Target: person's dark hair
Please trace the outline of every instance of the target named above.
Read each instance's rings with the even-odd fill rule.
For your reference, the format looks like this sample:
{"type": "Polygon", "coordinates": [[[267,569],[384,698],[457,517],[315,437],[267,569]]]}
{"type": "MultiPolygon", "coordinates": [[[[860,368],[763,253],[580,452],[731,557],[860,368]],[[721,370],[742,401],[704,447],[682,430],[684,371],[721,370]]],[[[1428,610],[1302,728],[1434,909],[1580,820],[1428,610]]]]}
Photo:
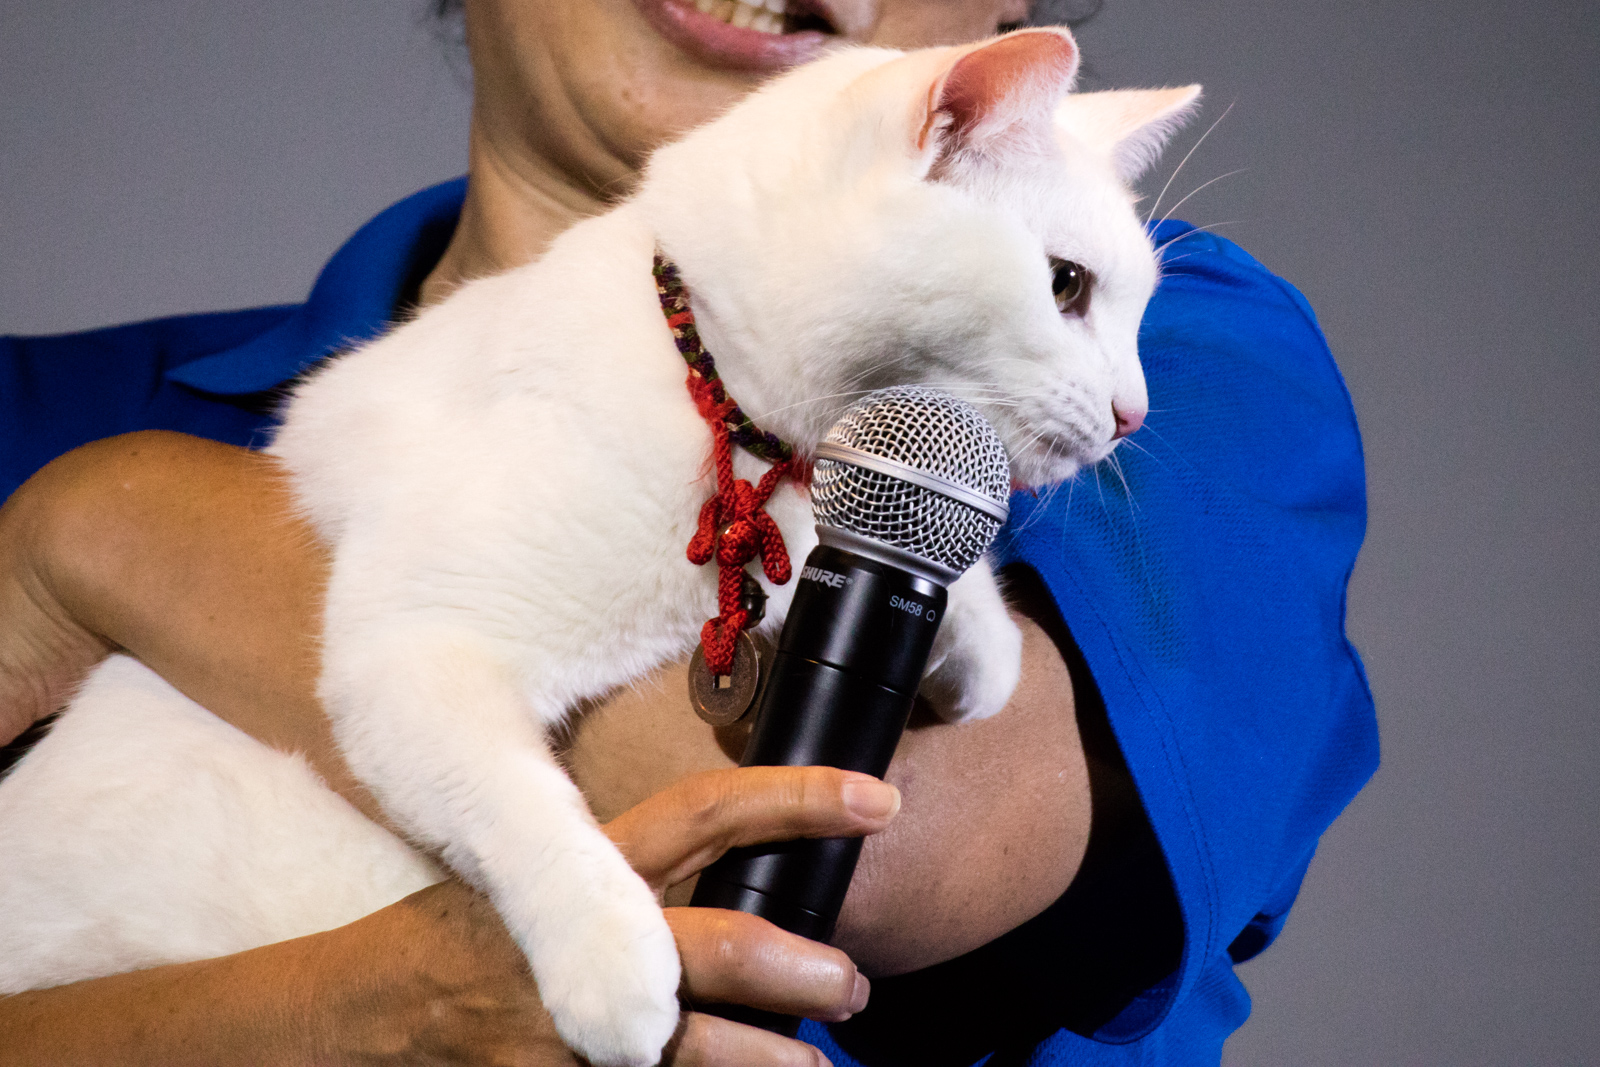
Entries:
{"type": "MultiPolygon", "coordinates": [[[[1034,26],[1059,25],[1078,26],[1094,16],[1100,9],[1102,0],[1031,0],[1029,14],[1024,24],[1034,26]]],[[[460,13],[464,0],[428,0],[433,15],[440,20],[451,18],[460,13]]]]}

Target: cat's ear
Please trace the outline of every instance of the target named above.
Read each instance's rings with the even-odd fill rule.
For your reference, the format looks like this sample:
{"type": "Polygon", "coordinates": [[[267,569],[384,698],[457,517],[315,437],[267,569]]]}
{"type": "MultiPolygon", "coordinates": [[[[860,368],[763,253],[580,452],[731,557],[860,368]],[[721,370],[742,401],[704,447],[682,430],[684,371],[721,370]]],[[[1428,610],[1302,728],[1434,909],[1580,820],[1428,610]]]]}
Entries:
{"type": "Polygon", "coordinates": [[[1063,29],[1034,29],[1007,34],[956,54],[953,62],[939,73],[930,86],[914,145],[930,167],[960,152],[983,153],[1018,138],[1048,136],[1055,107],[1069,91],[1079,66],[1078,50],[1070,33],[1063,29]]]}
{"type": "Polygon", "coordinates": [[[1062,100],[1056,112],[1056,121],[1085,145],[1108,154],[1116,171],[1125,182],[1133,183],[1153,165],[1168,140],[1195,112],[1201,93],[1199,84],[1184,87],[1148,90],[1122,90],[1074,94],[1062,100]]]}

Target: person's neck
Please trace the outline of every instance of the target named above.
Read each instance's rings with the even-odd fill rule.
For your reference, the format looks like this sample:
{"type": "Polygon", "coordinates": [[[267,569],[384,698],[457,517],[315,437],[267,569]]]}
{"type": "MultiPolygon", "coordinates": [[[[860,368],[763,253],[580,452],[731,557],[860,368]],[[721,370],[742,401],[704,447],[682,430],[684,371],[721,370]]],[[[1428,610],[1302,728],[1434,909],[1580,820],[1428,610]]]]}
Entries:
{"type": "Polygon", "coordinates": [[[458,225],[442,257],[421,285],[419,305],[425,307],[443,300],[464,282],[501,272],[538,258],[558,235],[574,223],[608,208],[608,202],[532,152],[508,151],[483,132],[475,116],[469,140],[468,189],[458,225]]]}

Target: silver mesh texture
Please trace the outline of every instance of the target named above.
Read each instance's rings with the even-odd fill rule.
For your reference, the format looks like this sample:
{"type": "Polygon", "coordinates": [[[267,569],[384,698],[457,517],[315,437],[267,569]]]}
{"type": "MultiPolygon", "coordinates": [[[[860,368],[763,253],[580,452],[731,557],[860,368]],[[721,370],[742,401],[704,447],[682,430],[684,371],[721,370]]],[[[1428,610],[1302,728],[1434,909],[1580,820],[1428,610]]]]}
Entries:
{"type": "MultiPolygon", "coordinates": [[[[1009,500],[1009,459],[995,430],[969,403],[924,387],[899,387],[871,393],[847,409],[825,441],[867,452],[947,482],[989,500],[1003,512],[1009,500]]],[[[960,573],[976,562],[993,539],[1001,520],[958,500],[899,478],[840,460],[819,458],[815,464],[811,493],[817,523],[868,537],[960,573]]]]}

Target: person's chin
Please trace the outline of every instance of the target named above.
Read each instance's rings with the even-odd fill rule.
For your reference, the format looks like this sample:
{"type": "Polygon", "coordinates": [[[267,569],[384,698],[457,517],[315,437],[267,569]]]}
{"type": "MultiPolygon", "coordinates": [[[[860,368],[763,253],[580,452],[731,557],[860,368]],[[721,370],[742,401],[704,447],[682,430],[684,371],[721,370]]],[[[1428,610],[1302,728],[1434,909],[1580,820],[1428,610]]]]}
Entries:
{"type": "Polygon", "coordinates": [[[823,5],[806,0],[805,19],[797,26],[793,13],[798,5],[790,0],[789,32],[782,31],[787,20],[763,7],[734,0],[700,0],[700,7],[692,0],[632,0],[636,7],[657,33],[693,59],[710,67],[761,72],[782,70],[816,57],[837,35],[820,28],[809,28],[806,24],[824,25],[831,22],[823,5]],[[732,9],[735,13],[732,20],[721,17],[732,9]]]}

